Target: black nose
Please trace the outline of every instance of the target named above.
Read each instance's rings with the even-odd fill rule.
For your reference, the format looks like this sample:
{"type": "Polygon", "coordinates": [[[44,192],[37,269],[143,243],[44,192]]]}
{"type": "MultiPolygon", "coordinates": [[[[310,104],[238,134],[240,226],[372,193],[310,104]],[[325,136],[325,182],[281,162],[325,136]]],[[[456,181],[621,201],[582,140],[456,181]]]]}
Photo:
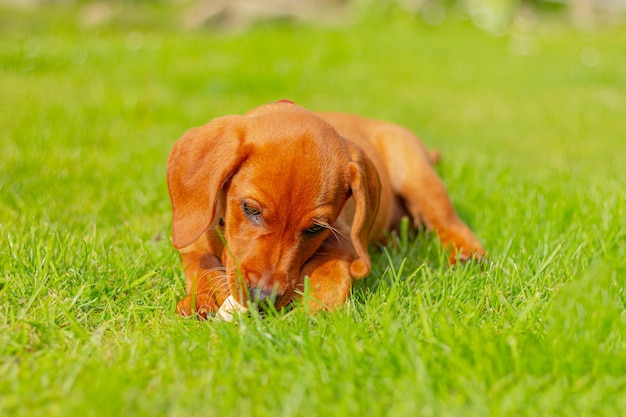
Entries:
{"type": "Polygon", "coordinates": [[[253,302],[261,307],[265,306],[274,305],[279,298],[280,298],[278,294],[274,291],[269,291],[259,288],[254,289],[250,290],[250,297],[253,302]]]}

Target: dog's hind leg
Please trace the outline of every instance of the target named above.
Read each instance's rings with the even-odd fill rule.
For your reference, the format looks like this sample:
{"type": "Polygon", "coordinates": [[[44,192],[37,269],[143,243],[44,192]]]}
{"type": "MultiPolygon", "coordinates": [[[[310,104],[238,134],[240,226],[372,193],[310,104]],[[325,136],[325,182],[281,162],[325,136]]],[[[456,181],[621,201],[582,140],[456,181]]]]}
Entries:
{"type": "Polygon", "coordinates": [[[431,155],[418,138],[411,132],[399,126],[390,126],[378,133],[375,138],[378,148],[385,150],[383,157],[388,168],[391,183],[395,193],[401,198],[413,220],[414,226],[418,227],[423,224],[426,228],[436,233],[444,246],[451,250],[450,261],[454,263],[472,258],[480,258],[484,257],[484,251],[480,243],[468,226],[460,219],[454,209],[443,182],[439,177],[434,169],[433,164],[438,158],[437,154],[431,155]]]}

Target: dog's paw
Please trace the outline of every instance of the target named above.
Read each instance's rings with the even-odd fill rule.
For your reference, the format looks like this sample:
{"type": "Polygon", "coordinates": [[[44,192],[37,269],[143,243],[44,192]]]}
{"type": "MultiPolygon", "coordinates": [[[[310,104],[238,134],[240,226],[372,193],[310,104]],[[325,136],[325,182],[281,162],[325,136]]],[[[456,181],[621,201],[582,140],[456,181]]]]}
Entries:
{"type": "Polygon", "coordinates": [[[461,264],[465,264],[469,262],[476,262],[481,263],[488,259],[484,250],[479,246],[477,247],[475,246],[469,249],[459,250],[453,249],[450,254],[449,262],[453,265],[461,264]]]}
{"type": "Polygon", "coordinates": [[[215,314],[218,308],[213,300],[204,300],[198,296],[195,300],[192,295],[188,295],[177,303],[176,313],[182,316],[195,316],[202,321],[215,314]]]}

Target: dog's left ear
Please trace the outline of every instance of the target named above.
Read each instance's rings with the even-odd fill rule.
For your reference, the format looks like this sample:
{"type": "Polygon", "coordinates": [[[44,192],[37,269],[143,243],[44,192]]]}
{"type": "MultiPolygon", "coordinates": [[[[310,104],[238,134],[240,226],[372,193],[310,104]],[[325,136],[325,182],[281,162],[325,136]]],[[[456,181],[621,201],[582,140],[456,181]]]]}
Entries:
{"type": "Polygon", "coordinates": [[[368,251],[369,235],[378,211],[380,199],[380,180],[374,164],[361,148],[349,142],[351,161],[349,165],[350,185],[353,198],[355,202],[355,211],[351,234],[351,239],[358,257],[350,263],[350,273],[353,278],[361,278],[368,274],[371,268],[371,262],[368,251]]]}

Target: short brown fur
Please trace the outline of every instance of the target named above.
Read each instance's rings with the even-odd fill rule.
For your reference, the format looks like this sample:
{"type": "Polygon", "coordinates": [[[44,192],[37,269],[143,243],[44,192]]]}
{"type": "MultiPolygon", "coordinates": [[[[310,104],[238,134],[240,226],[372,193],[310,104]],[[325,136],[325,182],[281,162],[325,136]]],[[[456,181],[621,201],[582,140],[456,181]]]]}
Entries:
{"type": "Polygon", "coordinates": [[[352,280],[368,275],[371,267],[367,244],[379,242],[385,233],[395,228],[403,215],[408,215],[416,228],[422,225],[437,233],[442,243],[451,250],[451,262],[484,257],[484,250],[472,232],[457,216],[443,184],[431,165],[439,154],[428,152],[416,136],[398,125],[340,113],[313,113],[293,104],[281,102],[262,106],[242,116],[226,116],[189,131],[175,143],[168,162],[168,184],[173,210],[172,244],[180,251],[186,278],[186,297],[176,306],[179,314],[204,316],[215,311],[230,294],[245,306],[247,299],[272,302],[279,309],[298,298],[308,276],[311,294],[310,310],[331,309],[342,305],[349,294],[352,280]]]}

